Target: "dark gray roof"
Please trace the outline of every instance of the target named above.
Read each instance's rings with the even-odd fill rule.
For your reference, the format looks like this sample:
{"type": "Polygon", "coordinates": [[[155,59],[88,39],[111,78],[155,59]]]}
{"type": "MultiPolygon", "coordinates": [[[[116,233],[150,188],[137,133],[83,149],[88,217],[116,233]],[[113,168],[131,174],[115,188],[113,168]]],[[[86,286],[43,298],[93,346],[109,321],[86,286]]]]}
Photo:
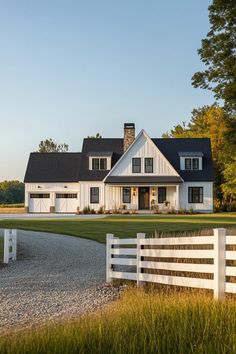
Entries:
{"type": "Polygon", "coordinates": [[[155,144],[158,148],[164,155],[183,179],[185,181],[214,181],[214,173],[212,160],[211,147],[210,139],[206,138],[167,138],[169,139],[162,138],[157,139],[152,139],[155,144]],[[203,164],[202,166],[202,170],[180,170],[180,160],[178,152],[196,152],[200,152],[204,155],[202,159],[203,164]]]}
{"type": "Polygon", "coordinates": [[[163,184],[174,183],[183,183],[182,179],[178,176],[108,176],[106,180],[106,183],[115,184],[130,184],[134,183],[145,184],[155,184],[159,183],[163,184]]]}
{"type": "MultiPolygon", "coordinates": [[[[93,171],[89,170],[89,155],[94,154],[111,154],[112,162],[112,167],[119,160],[123,153],[123,139],[118,138],[110,139],[98,139],[88,138],[83,141],[82,153],[31,153],[29,159],[24,182],[66,182],[89,181],[99,181],[105,178],[109,171],[93,171]]],[[[161,138],[159,139],[152,139],[158,148],[177,171],[184,181],[213,181],[214,177],[211,152],[210,139],[204,138],[190,138],[168,139],[161,138]],[[203,154],[203,170],[184,171],[180,170],[180,160],[179,153],[188,154],[198,152],[203,154]]],[[[130,183],[134,183],[138,181],[141,176],[136,177],[130,176],[136,181],[129,179],[130,183]]],[[[157,176],[149,176],[157,181],[149,183],[161,183],[157,176]]],[[[166,175],[165,182],[167,183],[168,179],[166,175]]],[[[147,183],[147,179],[143,182],[138,183],[147,183]]],[[[108,177],[108,183],[110,183],[110,177],[108,177]]],[[[113,183],[121,183],[120,181],[113,183]]],[[[174,181],[169,182],[174,184],[174,181]]],[[[176,181],[177,184],[180,180],[176,181]]],[[[147,175],[145,178],[149,178],[147,175]]]]}
{"type": "Polygon", "coordinates": [[[80,173],[79,177],[81,181],[93,181],[102,180],[105,178],[109,171],[89,170],[89,159],[88,154],[91,152],[98,152],[100,153],[112,151],[112,168],[119,159],[123,153],[123,139],[117,138],[101,138],[97,139],[91,138],[86,138],[83,142],[80,173]]]}
{"type": "Polygon", "coordinates": [[[93,152],[88,152],[87,156],[95,157],[99,157],[99,156],[103,157],[103,156],[105,157],[114,155],[113,154],[113,152],[111,151],[103,151],[105,152],[99,151],[91,151],[93,152]]]}
{"type": "Polygon", "coordinates": [[[184,152],[178,152],[178,155],[182,157],[202,157],[205,155],[201,152],[200,152],[188,151],[190,152],[186,151],[184,152]]]}
{"type": "Polygon", "coordinates": [[[29,159],[26,171],[24,182],[34,182],[38,183],[43,182],[79,182],[79,172],[81,161],[81,153],[66,153],[60,152],[58,153],[31,153],[29,159]]]}

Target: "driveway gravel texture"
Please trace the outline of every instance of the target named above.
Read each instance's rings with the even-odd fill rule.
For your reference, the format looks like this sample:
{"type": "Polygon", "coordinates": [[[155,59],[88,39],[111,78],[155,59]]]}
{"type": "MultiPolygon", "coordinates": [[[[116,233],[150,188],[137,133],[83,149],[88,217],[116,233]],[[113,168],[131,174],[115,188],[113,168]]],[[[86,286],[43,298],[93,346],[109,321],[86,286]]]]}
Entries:
{"type": "MultiPolygon", "coordinates": [[[[66,318],[72,318],[84,313],[96,310],[117,297],[118,289],[113,288],[105,283],[105,246],[96,242],[75,237],[47,233],[18,230],[17,249],[17,260],[0,269],[0,334],[10,329],[17,331],[50,321],[60,321],[66,318]]],[[[4,230],[0,230],[1,238],[4,230]]]]}

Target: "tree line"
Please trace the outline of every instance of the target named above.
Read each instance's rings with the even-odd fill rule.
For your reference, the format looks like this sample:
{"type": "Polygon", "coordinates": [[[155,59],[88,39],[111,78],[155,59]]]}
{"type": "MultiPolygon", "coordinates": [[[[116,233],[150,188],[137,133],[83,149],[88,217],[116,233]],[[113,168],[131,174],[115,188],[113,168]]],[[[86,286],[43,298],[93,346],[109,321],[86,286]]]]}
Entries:
{"type": "Polygon", "coordinates": [[[24,201],[24,183],[21,182],[16,180],[11,180],[13,181],[6,181],[0,182],[0,204],[14,204],[23,203],[24,201]]]}

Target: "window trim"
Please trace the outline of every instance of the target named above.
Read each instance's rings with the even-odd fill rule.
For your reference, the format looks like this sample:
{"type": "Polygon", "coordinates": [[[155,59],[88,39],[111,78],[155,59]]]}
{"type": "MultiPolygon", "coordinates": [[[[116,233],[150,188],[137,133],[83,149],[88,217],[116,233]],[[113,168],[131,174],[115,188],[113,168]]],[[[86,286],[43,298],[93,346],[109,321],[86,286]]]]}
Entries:
{"type": "Polygon", "coordinates": [[[122,200],[123,204],[130,204],[131,202],[131,187],[123,187],[122,190],[122,200]],[[125,195],[124,191],[126,190],[124,189],[129,190],[129,194],[127,195],[125,195]],[[124,197],[127,197],[128,195],[128,201],[125,201],[124,197]]]}
{"type": "Polygon", "coordinates": [[[202,170],[202,162],[201,158],[197,157],[186,157],[182,158],[184,159],[184,170],[190,171],[191,170],[198,171],[202,170]],[[195,166],[195,161],[197,161],[197,163],[195,166]],[[189,165],[187,168],[187,164],[189,164],[189,165]],[[196,167],[197,165],[197,169],[196,167]]]}
{"type": "Polygon", "coordinates": [[[166,201],[167,189],[166,187],[158,187],[158,196],[157,194],[158,198],[158,204],[162,204],[166,201]],[[159,198],[159,191],[161,190],[165,190],[164,197],[165,197],[163,201],[160,201],[161,198],[159,198]]]}
{"type": "Polygon", "coordinates": [[[145,157],[144,160],[144,172],[147,173],[153,173],[153,164],[154,160],[153,157],[145,157]],[[150,165],[146,165],[146,161],[147,161],[150,160],[152,161],[152,164],[150,165]],[[151,167],[151,171],[147,171],[146,169],[147,167],[151,167]]]}
{"type": "MultiPolygon", "coordinates": [[[[204,200],[203,195],[203,187],[201,186],[189,186],[188,189],[188,203],[191,204],[203,204],[203,198],[204,200]],[[200,201],[193,201],[194,194],[193,191],[194,189],[198,189],[199,191],[199,196],[198,194],[199,200],[200,201]]],[[[196,197],[196,194],[195,195],[196,197]]]]}
{"type": "Polygon", "coordinates": [[[99,170],[100,168],[100,163],[99,158],[94,157],[93,159],[92,157],[92,170],[99,170]],[[98,162],[98,168],[94,168],[95,161],[98,162]]]}
{"type": "Polygon", "coordinates": [[[30,193],[30,199],[50,199],[50,193],[30,193]]]}
{"type": "Polygon", "coordinates": [[[100,200],[99,196],[100,198],[99,193],[99,187],[90,187],[90,204],[99,204],[99,198],[100,200]],[[98,193],[94,195],[93,192],[93,190],[96,190],[97,192],[98,193]],[[94,199],[92,198],[97,197],[97,198],[94,202],[94,199]]]}
{"type": "Polygon", "coordinates": [[[76,199],[78,198],[78,194],[76,193],[56,193],[56,199],[76,199]]]}
{"type": "Polygon", "coordinates": [[[141,173],[142,169],[142,161],[140,157],[135,157],[133,158],[132,159],[132,173],[141,173]],[[140,166],[140,171],[134,171],[134,167],[138,167],[136,166],[140,166]],[[134,161],[136,160],[136,161],[140,161],[140,165],[134,165],[134,161]]]}

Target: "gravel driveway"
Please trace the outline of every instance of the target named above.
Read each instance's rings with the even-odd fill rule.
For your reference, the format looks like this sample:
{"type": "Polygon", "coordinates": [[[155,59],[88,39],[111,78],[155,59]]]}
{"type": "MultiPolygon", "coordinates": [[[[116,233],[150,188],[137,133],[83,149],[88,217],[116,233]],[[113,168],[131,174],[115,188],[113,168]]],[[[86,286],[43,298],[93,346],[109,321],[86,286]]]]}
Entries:
{"type": "Polygon", "coordinates": [[[18,245],[17,261],[9,263],[9,265],[0,269],[0,332],[10,327],[16,328],[30,326],[47,321],[58,319],[65,317],[71,317],[100,307],[111,299],[114,291],[109,287],[102,285],[105,280],[105,246],[96,242],[84,239],[69,236],[27,231],[18,231],[18,245]]]}

